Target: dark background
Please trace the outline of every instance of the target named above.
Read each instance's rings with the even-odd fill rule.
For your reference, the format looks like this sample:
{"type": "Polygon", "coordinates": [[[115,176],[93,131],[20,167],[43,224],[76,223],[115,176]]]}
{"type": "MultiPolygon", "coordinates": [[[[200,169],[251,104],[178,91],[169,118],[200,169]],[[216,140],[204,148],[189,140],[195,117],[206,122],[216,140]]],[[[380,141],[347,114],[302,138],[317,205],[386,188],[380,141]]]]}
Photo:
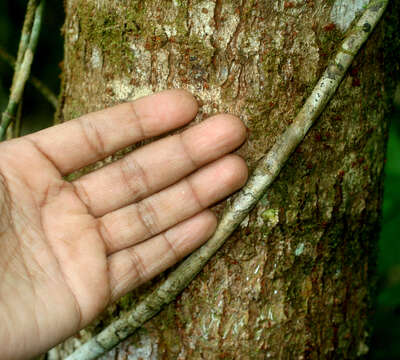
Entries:
{"type": "MultiPolygon", "coordinates": [[[[400,82],[397,87],[397,93],[390,100],[393,106],[387,116],[391,124],[387,155],[382,227],[379,246],[378,283],[376,303],[373,315],[373,331],[368,359],[400,359],[400,206],[400,82]]],[[[31,72],[49,87],[58,95],[60,86],[60,65],[63,55],[63,40],[61,32],[64,17],[62,1],[47,1],[42,31],[31,72]]],[[[0,2],[0,47],[12,55],[16,56],[27,0],[8,0],[0,2]]],[[[29,83],[25,91],[22,116],[23,120],[22,133],[31,132],[52,125],[54,109],[29,83]]],[[[6,105],[13,72],[12,68],[0,59],[0,113],[4,110],[6,105]]],[[[389,64],[394,63],[395,57],[400,58],[400,54],[392,53],[393,59],[389,59],[389,64]]],[[[394,36],[400,37],[395,30],[394,36]]]]}

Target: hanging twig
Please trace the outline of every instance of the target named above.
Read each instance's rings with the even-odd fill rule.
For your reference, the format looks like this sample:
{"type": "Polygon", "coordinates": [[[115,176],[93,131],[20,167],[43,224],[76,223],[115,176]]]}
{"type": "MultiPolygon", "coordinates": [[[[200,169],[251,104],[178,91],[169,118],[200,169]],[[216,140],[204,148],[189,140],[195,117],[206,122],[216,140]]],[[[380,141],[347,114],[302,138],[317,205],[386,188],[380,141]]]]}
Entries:
{"type": "Polygon", "coordinates": [[[3,113],[0,128],[0,139],[3,140],[5,136],[8,126],[15,117],[18,107],[18,105],[21,100],[24,88],[27,80],[29,76],[41,26],[44,4],[44,0],[40,1],[39,6],[37,0],[30,0],[28,4],[27,11],[22,32],[18,53],[15,67],[15,71],[11,87],[9,102],[6,109],[3,113]]]}
{"type": "Polygon", "coordinates": [[[16,70],[17,70],[14,74],[14,79],[18,71],[21,65],[27,48],[31,37],[31,32],[35,17],[35,13],[38,5],[39,0],[29,0],[25,17],[18,50],[16,64],[16,70]]]}
{"type": "Polygon", "coordinates": [[[17,112],[15,120],[13,124],[7,129],[7,133],[6,138],[8,140],[15,138],[20,137],[22,126],[22,115],[23,101],[22,99],[20,103],[19,103],[17,112]]]}
{"type": "Polygon", "coordinates": [[[280,137],[273,147],[259,162],[255,170],[245,186],[225,211],[215,233],[209,241],[180,264],[178,268],[169,275],[167,279],[143,300],[136,305],[133,309],[111,324],[69,356],[66,360],[85,360],[94,359],[107,352],[130,335],[161,310],[163,306],[174,300],[178,294],[184,290],[190,282],[201,270],[207,262],[211,258],[248,214],[278,175],[290,155],[302,140],[335,92],[355,56],[381,17],[389,0],[372,0],[355,26],[351,29],[337,53],[315,87],[312,93],[290,126],[280,137]]]}
{"type": "MultiPolygon", "coordinates": [[[[58,103],[57,96],[53,93],[51,89],[46,86],[46,85],[37,78],[35,76],[31,75],[28,80],[43,96],[56,110],[58,103]]],[[[12,55],[8,54],[5,50],[0,47],[0,59],[4,60],[4,61],[15,69],[16,67],[16,60],[12,55]]]]}

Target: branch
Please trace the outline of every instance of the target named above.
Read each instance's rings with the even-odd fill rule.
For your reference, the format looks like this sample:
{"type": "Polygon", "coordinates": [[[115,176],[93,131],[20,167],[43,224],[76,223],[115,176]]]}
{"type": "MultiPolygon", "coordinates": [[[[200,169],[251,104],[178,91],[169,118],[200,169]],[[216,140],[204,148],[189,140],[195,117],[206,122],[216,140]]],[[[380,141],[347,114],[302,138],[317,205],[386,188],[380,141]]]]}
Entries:
{"type": "MultiPolygon", "coordinates": [[[[24,55],[29,44],[30,39],[31,35],[31,30],[34,22],[36,9],[38,5],[38,0],[29,0],[25,17],[18,50],[16,64],[16,70],[19,70],[24,57],[24,55]]],[[[16,74],[15,72],[14,77],[15,79],[16,74]]]]}
{"type": "Polygon", "coordinates": [[[30,0],[28,4],[27,11],[21,36],[17,58],[15,67],[15,71],[11,87],[11,92],[8,104],[6,110],[3,112],[0,127],[0,139],[3,140],[6,134],[7,129],[9,125],[15,117],[23,92],[26,82],[29,77],[31,67],[36,47],[41,26],[44,4],[44,0],[40,1],[39,5],[37,5],[38,0],[30,0]]]}
{"type": "Polygon", "coordinates": [[[190,282],[200,271],[252,209],[278,175],[290,155],[302,140],[312,125],[321,113],[335,92],[355,56],[381,17],[389,0],[372,0],[355,26],[351,29],[334,58],[329,65],[293,122],[281,136],[271,149],[259,162],[255,170],[247,183],[230,205],[226,208],[216,231],[209,241],[180,264],[178,268],[169,275],[165,282],[158,286],[154,291],[127,313],[111,324],[69,356],[66,360],[85,360],[94,359],[107,352],[130,335],[161,310],[163,306],[174,300],[178,294],[184,290],[190,282]]]}
{"type": "Polygon", "coordinates": [[[21,133],[22,123],[22,113],[23,103],[23,99],[22,99],[18,106],[16,117],[13,126],[8,128],[6,138],[9,139],[20,137],[21,133]]]}
{"type": "MultiPolygon", "coordinates": [[[[43,96],[56,110],[58,103],[57,96],[53,93],[51,89],[49,88],[42,82],[37,78],[35,76],[31,75],[28,80],[43,96]]],[[[8,54],[5,50],[0,47],[0,58],[15,69],[16,69],[16,60],[12,55],[8,54]]]]}

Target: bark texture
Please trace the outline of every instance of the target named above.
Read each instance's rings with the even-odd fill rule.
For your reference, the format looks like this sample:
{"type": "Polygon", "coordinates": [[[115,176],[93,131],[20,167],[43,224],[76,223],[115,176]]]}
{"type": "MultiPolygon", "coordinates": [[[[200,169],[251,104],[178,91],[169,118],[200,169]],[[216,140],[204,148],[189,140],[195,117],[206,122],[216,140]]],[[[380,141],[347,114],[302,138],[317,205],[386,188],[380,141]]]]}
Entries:
{"type": "MultiPolygon", "coordinates": [[[[368,325],[367,320],[371,297],[381,201],[382,177],[387,126],[384,121],[382,44],[381,24],[357,58],[334,98],[273,185],[235,234],[182,295],[135,335],[103,359],[284,359],[355,358],[367,352],[368,325]]],[[[66,0],[64,82],[58,121],[66,121],[85,113],[167,88],[180,87],[192,91],[203,105],[196,121],[219,112],[238,114],[249,128],[249,140],[239,151],[251,167],[270,147],[291,122],[326,66],[331,53],[339,45],[347,26],[341,11],[351,20],[366,1],[340,0],[334,1],[228,0],[152,0],[140,1],[92,0],[88,1],[66,0]]],[[[53,351],[51,357],[64,356],[148,292],[152,285],[148,284],[114,304],[91,326],[53,351]]],[[[94,165],[98,167],[112,161],[114,157],[94,165]]]]}

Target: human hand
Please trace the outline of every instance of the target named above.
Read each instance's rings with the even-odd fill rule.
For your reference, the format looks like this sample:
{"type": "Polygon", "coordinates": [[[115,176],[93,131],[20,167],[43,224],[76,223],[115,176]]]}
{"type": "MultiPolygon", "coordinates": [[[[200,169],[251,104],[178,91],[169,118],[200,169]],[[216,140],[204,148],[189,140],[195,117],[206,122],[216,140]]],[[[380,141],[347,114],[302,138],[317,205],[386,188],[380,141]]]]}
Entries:
{"type": "Polygon", "coordinates": [[[155,136],[188,123],[197,114],[197,105],[193,97],[185,91],[173,90],[157,94],[82,117],[27,136],[0,144],[0,339],[1,359],[25,359],[43,352],[79,330],[90,322],[110,303],[169,267],[206,241],[216,228],[216,218],[207,207],[229,195],[243,185],[247,178],[247,167],[242,159],[234,155],[227,155],[245,140],[245,127],[237,118],[227,115],[215,116],[181,133],[149,144],[129,154],[125,158],[72,182],[64,181],[63,176],[145,138],[155,136]]]}

